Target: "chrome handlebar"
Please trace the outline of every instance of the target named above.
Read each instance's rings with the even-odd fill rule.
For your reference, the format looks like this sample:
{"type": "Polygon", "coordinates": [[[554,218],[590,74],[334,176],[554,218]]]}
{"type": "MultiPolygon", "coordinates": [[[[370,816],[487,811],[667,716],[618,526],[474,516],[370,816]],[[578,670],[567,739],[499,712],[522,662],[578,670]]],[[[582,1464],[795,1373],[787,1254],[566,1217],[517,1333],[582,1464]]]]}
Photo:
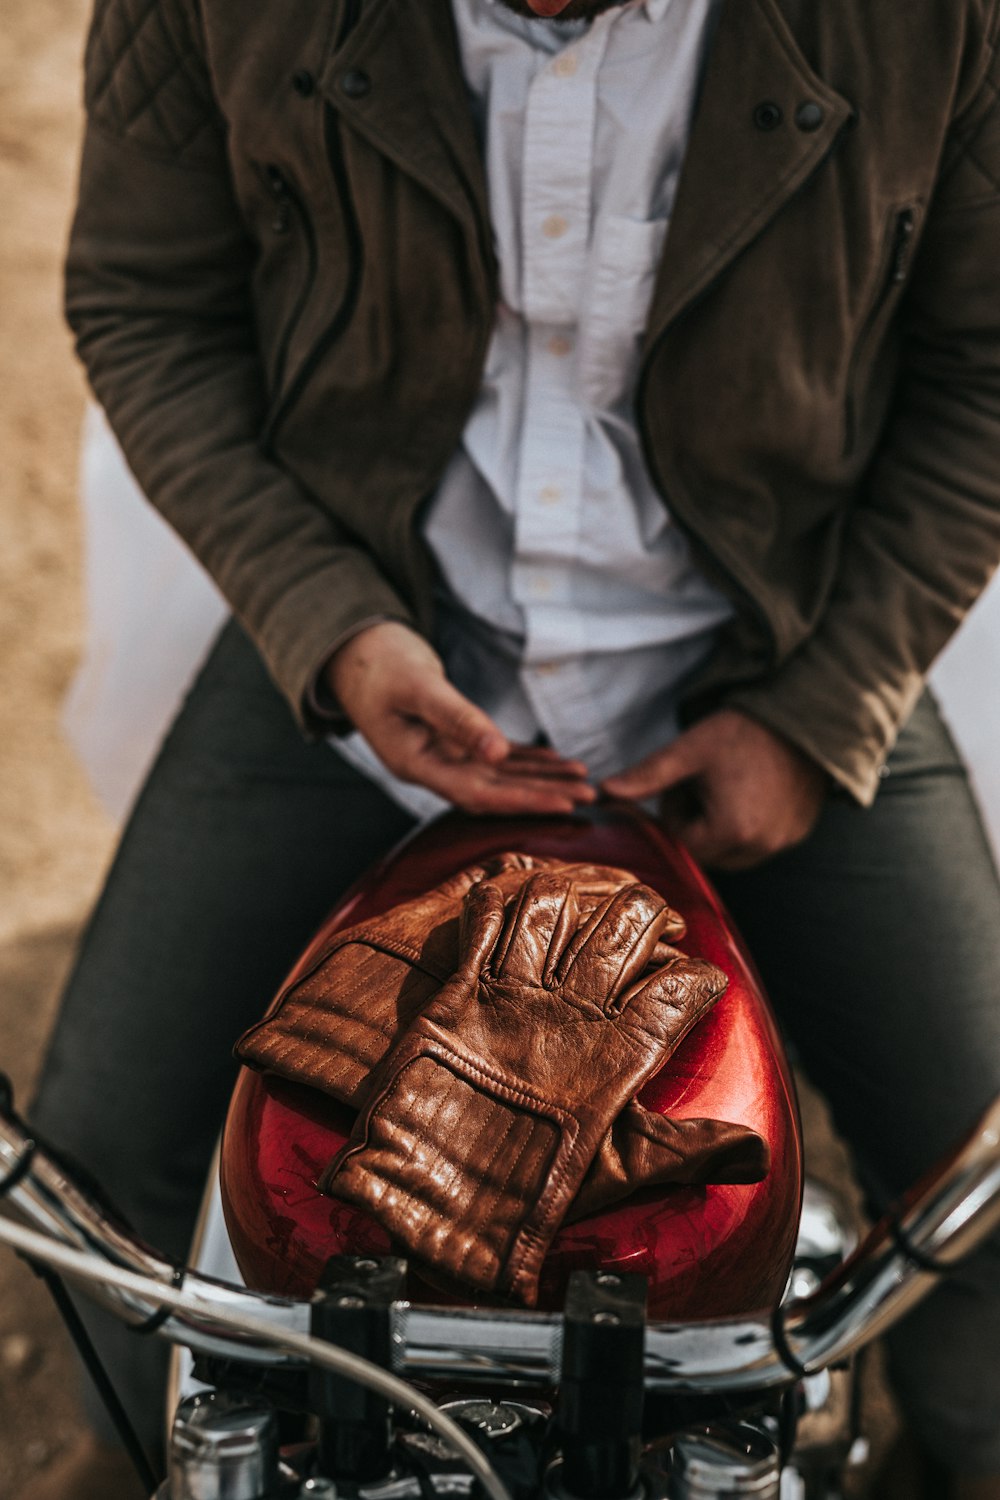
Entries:
{"type": "MultiPolygon", "coordinates": [[[[743,1319],[691,1324],[650,1323],[645,1332],[645,1380],[650,1391],[704,1393],[774,1388],[839,1361],[885,1331],[929,1291],[935,1280],[1000,1225],[1000,1098],[960,1146],[931,1173],[895,1216],[877,1225],[855,1252],[811,1295],[743,1319]]],[[[0,1241],[76,1280],[129,1324],[140,1325],[168,1310],[157,1330],[161,1336],[201,1353],[232,1356],[264,1363],[326,1361],[321,1351],[339,1352],[309,1336],[309,1302],[266,1296],[225,1284],[175,1264],[140,1242],[55,1155],[33,1140],[8,1103],[0,1100],[0,1241]]],[[[394,1312],[394,1372],[408,1379],[544,1387],[559,1381],[562,1324],[559,1315],[500,1309],[441,1309],[400,1302],[394,1312]]]]}

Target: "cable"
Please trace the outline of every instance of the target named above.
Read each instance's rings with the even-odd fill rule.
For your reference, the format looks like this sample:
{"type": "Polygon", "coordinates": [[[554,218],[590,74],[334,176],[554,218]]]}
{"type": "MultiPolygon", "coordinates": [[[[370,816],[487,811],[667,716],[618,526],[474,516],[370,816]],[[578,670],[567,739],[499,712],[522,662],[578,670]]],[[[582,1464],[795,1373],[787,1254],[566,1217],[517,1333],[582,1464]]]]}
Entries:
{"type": "MultiPolygon", "coordinates": [[[[130,1331],[134,1334],[141,1337],[148,1337],[159,1332],[172,1315],[173,1309],[165,1305],[161,1305],[142,1323],[131,1326],[130,1331]]],[[[186,1273],[184,1267],[176,1267],[173,1272],[171,1284],[177,1288],[182,1288],[186,1273]]]]}
{"type": "Polygon", "coordinates": [[[24,1152],[13,1167],[0,1183],[0,1198],[9,1195],[18,1184],[26,1177],[31,1169],[33,1161],[38,1149],[38,1143],[30,1138],[26,1143],[24,1152]]]}
{"type": "Polygon", "coordinates": [[[30,1261],[31,1267],[47,1285],[84,1364],[106,1408],[110,1418],[145,1490],[152,1495],[160,1482],[139,1439],[134,1427],[100,1359],[89,1335],[59,1276],[36,1261],[30,1261]]]}
{"type": "Polygon", "coordinates": [[[914,1245],[899,1219],[893,1219],[890,1224],[890,1230],[897,1246],[912,1264],[921,1270],[940,1277],[951,1274],[955,1269],[954,1265],[943,1263],[914,1245]]]}
{"type": "Polygon", "coordinates": [[[797,1381],[806,1378],[810,1372],[797,1358],[789,1343],[785,1329],[785,1307],[780,1302],[774,1309],[771,1319],[771,1332],[774,1345],[782,1362],[797,1381]]]}
{"type": "Polygon", "coordinates": [[[34,1260],[39,1260],[82,1280],[100,1283],[193,1315],[206,1322],[241,1333],[291,1355],[297,1355],[331,1371],[352,1378],[393,1403],[417,1412],[464,1460],[492,1500],[512,1500],[508,1490],[480,1450],[460,1426],[415,1387],[370,1362],[308,1334],[278,1329],[264,1320],[218,1309],[191,1292],[167,1287],[152,1278],[111,1265],[86,1252],[78,1251],[12,1222],[0,1219],[0,1239],[34,1260]]]}

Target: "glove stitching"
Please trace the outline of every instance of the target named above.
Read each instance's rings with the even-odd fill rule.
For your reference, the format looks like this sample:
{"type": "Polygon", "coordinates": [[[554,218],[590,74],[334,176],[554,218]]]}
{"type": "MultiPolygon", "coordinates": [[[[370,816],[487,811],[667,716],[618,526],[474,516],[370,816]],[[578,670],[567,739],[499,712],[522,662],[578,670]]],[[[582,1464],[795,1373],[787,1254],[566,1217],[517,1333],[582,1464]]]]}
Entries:
{"type": "MultiPolygon", "coordinates": [[[[527,1134],[496,1197],[497,1204],[530,1150],[537,1156],[537,1171],[541,1172],[547,1162],[549,1170],[544,1173],[544,1185],[539,1191],[540,1197],[548,1185],[552,1169],[559,1158],[563,1140],[562,1131],[556,1126],[554,1143],[549,1145],[544,1138],[543,1125],[551,1127],[554,1123],[546,1116],[528,1115],[524,1118],[527,1126],[527,1134]]],[[[503,1274],[503,1282],[513,1285],[510,1268],[524,1231],[524,1223],[520,1228],[507,1231],[504,1262],[500,1269],[503,1274]]]]}
{"type": "MultiPolygon", "coordinates": [[[[503,1181],[494,1188],[489,1200],[492,1211],[499,1207],[514,1172],[519,1165],[531,1140],[531,1126],[519,1149],[512,1165],[503,1181]]],[[[490,1169],[496,1161],[500,1151],[506,1144],[515,1126],[516,1121],[510,1109],[504,1109],[505,1128],[500,1141],[486,1165],[483,1177],[487,1177],[490,1169]]],[[[476,1238],[470,1229],[469,1240],[459,1262],[456,1274],[460,1277],[476,1244],[476,1238]]],[[[491,1252],[496,1264],[496,1276],[503,1276],[503,1252],[498,1250],[491,1252]]],[[[509,1243],[510,1235],[509,1229],[504,1237],[509,1243]]],[[[503,1108],[497,1104],[494,1108],[503,1108]]],[[[492,1218],[492,1212],[488,1217],[492,1218]]]]}
{"type": "MultiPolygon", "coordinates": [[[[399,1091],[407,1068],[421,1061],[428,1061],[450,1074],[448,1088],[438,1107],[443,1113],[457,1088],[471,1086],[440,1059],[421,1053],[405,1063],[365,1120],[365,1140],[346,1155],[328,1183],[332,1188],[334,1179],[343,1173],[347,1184],[366,1206],[381,1207],[387,1195],[391,1194],[395,1205],[399,1205],[406,1237],[411,1237],[415,1252],[432,1264],[435,1251],[443,1233],[453,1232],[455,1226],[447,1221],[427,1190],[432,1187],[438,1196],[448,1198],[450,1189],[432,1169],[424,1184],[424,1196],[420,1196],[391,1170],[394,1164],[401,1155],[395,1148],[390,1156],[386,1147],[379,1147],[371,1141],[372,1128],[378,1124],[384,1109],[399,1091]],[[379,1170],[351,1159],[366,1149],[382,1154],[382,1164],[379,1170]]],[[[453,1157],[447,1156],[435,1142],[435,1164],[449,1168],[449,1177],[453,1180],[461,1165],[453,1157]]],[[[505,1130],[495,1148],[491,1163],[503,1149],[515,1123],[508,1109],[505,1113],[505,1130]]],[[[486,1251],[498,1277],[503,1268],[500,1254],[487,1244],[477,1247],[486,1251]]],[[[463,1270],[469,1252],[477,1246],[472,1238],[463,1256],[459,1271],[463,1270]]],[[[477,1141],[490,1126],[487,1118],[480,1128],[477,1141]]]]}
{"type": "MultiPolygon", "coordinates": [[[[418,1049],[411,1054],[413,1058],[422,1055],[433,1057],[445,1064],[452,1063],[461,1076],[468,1074],[492,1088],[505,1100],[552,1119],[558,1128],[579,1134],[580,1122],[573,1112],[549,1099],[530,1091],[522,1081],[519,1085],[512,1084],[501,1073],[491,1071],[489,1063],[471,1056],[459,1043],[458,1038],[440,1030],[432,1019],[423,1016],[419,1022],[421,1030],[410,1033],[410,1040],[418,1049]],[[433,1028],[439,1035],[434,1035],[429,1028],[433,1028]]],[[[407,1057],[402,1066],[406,1066],[411,1059],[407,1057]]]]}
{"type": "MultiPolygon", "coordinates": [[[[388,1145],[378,1146],[372,1140],[373,1130],[379,1125],[384,1106],[400,1091],[405,1064],[363,1115],[363,1139],[346,1150],[333,1178],[343,1172],[349,1177],[352,1172],[361,1175],[361,1186],[380,1204],[387,1191],[393,1190],[403,1195],[420,1210],[419,1216],[410,1215],[412,1230],[416,1237],[422,1233],[419,1220],[426,1218],[428,1207],[426,1200],[415,1197],[410,1188],[394,1177],[389,1177],[389,1166],[400,1157],[400,1150],[389,1135],[388,1145]],[[353,1160],[366,1150],[381,1154],[385,1163],[386,1178],[379,1178],[371,1167],[353,1160]]],[[[458,1081],[453,1073],[446,1092],[439,1104],[439,1112],[443,1112],[458,1081]]],[[[434,1146],[440,1158],[440,1148],[434,1146]]]]}

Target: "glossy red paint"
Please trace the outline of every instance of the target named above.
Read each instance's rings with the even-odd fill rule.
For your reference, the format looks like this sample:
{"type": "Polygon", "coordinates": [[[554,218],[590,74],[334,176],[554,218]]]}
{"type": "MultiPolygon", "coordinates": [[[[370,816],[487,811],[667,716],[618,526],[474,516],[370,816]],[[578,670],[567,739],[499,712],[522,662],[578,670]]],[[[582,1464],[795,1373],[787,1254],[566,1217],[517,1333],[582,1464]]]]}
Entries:
{"type": "MultiPolygon", "coordinates": [[[[628,806],[606,805],[585,816],[547,820],[472,820],[452,813],[429,827],[369,874],[339,906],[294,969],[299,974],[333,932],[409,898],[477,859],[506,850],[622,866],[663,894],[688,920],[688,934],[681,946],[718,964],[731,978],[725,995],[638,1097],[648,1108],[685,1117],[713,1116],[751,1125],[771,1147],[772,1168],[765,1182],[751,1186],[680,1187],[645,1193],[560,1231],[543,1269],[540,1306],[559,1307],[570,1271],[594,1265],[643,1273],[650,1279],[649,1312],[654,1318],[688,1320],[735,1315],[772,1305],[783,1291],[795,1240],[801,1192],[801,1146],[793,1087],[780,1040],[750,960],[713,890],[682,847],[665,836],[654,822],[628,806]]],[[[244,1070],[235,1089],[221,1153],[223,1202],[235,1252],[248,1285],[274,1293],[311,1292],[328,1257],[339,1252],[385,1254],[392,1248],[385,1232],[362,1212],[316,1192],[315,1180],[350,1130],[352,1114],[316,1092],[244,1070]]],[[[414,1301],[468,1301],[470,1295],[412,1276],[414,1301]]]]}

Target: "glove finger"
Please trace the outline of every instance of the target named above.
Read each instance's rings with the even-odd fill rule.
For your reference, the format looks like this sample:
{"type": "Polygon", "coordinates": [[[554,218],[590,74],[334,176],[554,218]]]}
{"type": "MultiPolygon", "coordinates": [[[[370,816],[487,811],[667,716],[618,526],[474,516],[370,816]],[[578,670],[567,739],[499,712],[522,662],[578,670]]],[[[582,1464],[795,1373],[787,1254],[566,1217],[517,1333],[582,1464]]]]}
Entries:
{"type": "Polygon", "coordinates": [[[551,862],[516,853],[504,852],[485,861],[482,865],[472,866],[445,882],[427,897],[418,899],[396,909],[420,951],[421,962],[440,976],[443,982],[453,975],[460,961],[460,921],[464,897],[473,886],[486,878],[497,886],[505,899],[519,889],[532,871],[539,867],[545,868],[551,862]]]}
{"type": "Polygon", "coordinates": [[[750,1184],[762,1181],[770,1166],[770,1151],[764,1138],[745,1125],[712,1119],[676,1119],[649,1111],[634,1101],[624,1110],[602,1142],[567,1217],[567,1222],[594,1214],[640,1189],[667,1185],[750,1184]]]}
{"type": "Polygon", "coordinates": [[[487,875],[492,878],[502,874],[521,872],[526,876],[533,872],[550,868],[557,862],[546,858],[533,856],[513,851],[505,851],[490,858],[483,863],[487,875]]]}
{"type": "Polygon", "coordinates": [[[647,966],[672,915],[662,898],[646,886],[635,882],[615,893],[595,911],[590,920],[579,929],[565,950],[557,971],[559,980],[582,1000],[613,1010],[622,988],[634,982],[647,966]]]}
{"type": "Polygon", "coordinates": [[[670,958],[623,994],[619,1006],[619,1014],[628,1024],[639,1028],[650,1037],[674,1047],[727,989],[728,978],[723,971],[709,961],[674,952],[670,958]]]}
{"type": "Polygon", "coordinates": [[[503,937],[499,943],[491,965],[492,975],[509,983],[522,982],[538,987],[545,984],[553,963],[551,954],[560,952],[571,934],[579,925],[580,917],[574,885],[561,870],[532,874],[509,903],[503,937]]]}
{"type": "MultiPolygon", "coordinates": [[[[550,861],[549,866],[573,882],[581,909],[594,907],[616,891],[637,884],[637,877],[631,872],[619,867],[585,863],[564,865],[557,861],[550,861]]],[[[686,920],[677,912],[666,906],[663,934],[664,938],[677,940],[683,937],[687,929],[686,920]]]]}
{"type": "MultiPolygon", "coordinates": [[[[594,897],[595,903],[616,890],[639,883],[634,873],[612,866],[582,864],[571,868],[582,896],[594,897]]],[[[687,924],[684,918],[665,903],[662,938],[676,941],[686,934],[687,924]]]]}
{"type": "Polygon", "coordinates": [[[470,983],[478,980],[480,973],[491,957],[503,930],[505,917],[505,908],[502,894],[491,881],[485,880],[472,887],[466,897],[463,905],[459,938],[460,956],[455,976],[456,980],[470,983]]]}

